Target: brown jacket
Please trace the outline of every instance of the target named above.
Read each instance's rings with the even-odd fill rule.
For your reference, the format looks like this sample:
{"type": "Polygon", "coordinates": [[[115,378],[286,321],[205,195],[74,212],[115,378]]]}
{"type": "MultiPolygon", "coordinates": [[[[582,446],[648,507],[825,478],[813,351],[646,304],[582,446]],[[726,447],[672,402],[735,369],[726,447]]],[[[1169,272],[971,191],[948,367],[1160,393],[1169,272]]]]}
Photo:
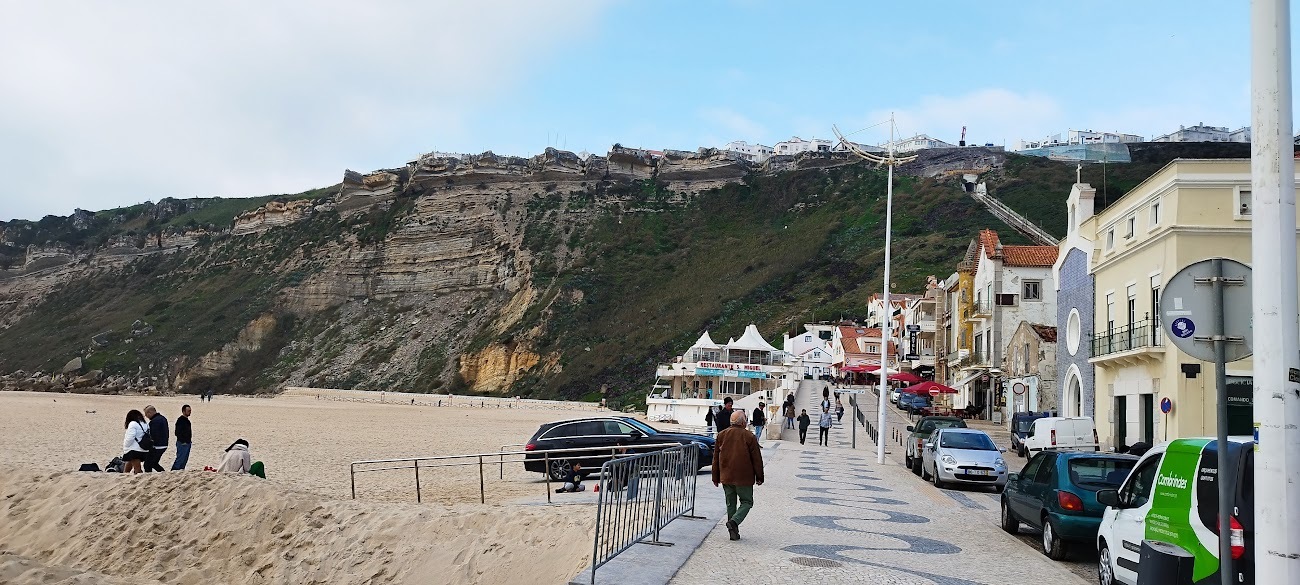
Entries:
{"type": "Polygon", "coordinates": [[[764,481],[763,463],[759,444],[754,434],[744,427],[732,426],[716,435],[712,466],[712,482],[730,485],[751,486],[764,481]]]}

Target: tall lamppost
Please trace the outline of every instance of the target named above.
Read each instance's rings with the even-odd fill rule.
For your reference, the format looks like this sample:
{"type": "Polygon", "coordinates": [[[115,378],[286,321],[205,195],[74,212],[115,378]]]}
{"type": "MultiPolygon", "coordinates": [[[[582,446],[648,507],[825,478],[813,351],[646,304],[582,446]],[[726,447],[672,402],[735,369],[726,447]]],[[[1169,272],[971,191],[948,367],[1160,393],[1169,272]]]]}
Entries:
{"type": "Polygon", "coordinates": [[[886,396],[882,389],[887,386],[888,380],[889,344],[891,335],[892,309],[889,299],[890,285],[892,226],[892,188],[894,167],[915,160],[917,156],[899,157],[895,156],[894,119],[891,112],[890,125],[890,137],[886,157],[866,152],[854,143],[847,141],[837,128],[833,128],[835,134],[843,146],[865,160],[888,166],[887,197],[883,286],[883,303],[886,316],[882,324],[882,341],[880,371],[882,384],[877,386],[878,423],[877,428],[877,461],[882,465],[885,461],[885,439],[887,435],[886,396]]]}

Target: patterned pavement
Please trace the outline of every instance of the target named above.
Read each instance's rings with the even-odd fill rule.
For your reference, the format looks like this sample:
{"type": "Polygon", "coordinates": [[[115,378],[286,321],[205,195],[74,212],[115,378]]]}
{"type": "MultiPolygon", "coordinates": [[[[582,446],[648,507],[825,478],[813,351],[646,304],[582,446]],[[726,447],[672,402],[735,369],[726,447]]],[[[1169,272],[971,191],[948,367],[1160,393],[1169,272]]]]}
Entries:
{"type": "MultiPolygon", "coordinates": [[[[767,483],[755,489],[755,507],[741,527],[742,541],[730,541],[721,522],[669,583],[689,585],[736,581],[748,583],[862,583],[937,585],[1004,585],[1084,584],[1082,579],[999,529],[996,523],[998,495],[991,492],[940,490],[921,482],[893,460],[881,466],[875,462],[873,443],[859,432],[857,450],[850,449],[849,417],[846,413],[844,424],[831,429],[831,447],[816,446],[815,421],[807,445],[799,445],[796,431],[785,431],[783,441],[763,441],[767,483]]],[[[804,382],[795,403],[812,415],[824,383],[804,382]]]]}

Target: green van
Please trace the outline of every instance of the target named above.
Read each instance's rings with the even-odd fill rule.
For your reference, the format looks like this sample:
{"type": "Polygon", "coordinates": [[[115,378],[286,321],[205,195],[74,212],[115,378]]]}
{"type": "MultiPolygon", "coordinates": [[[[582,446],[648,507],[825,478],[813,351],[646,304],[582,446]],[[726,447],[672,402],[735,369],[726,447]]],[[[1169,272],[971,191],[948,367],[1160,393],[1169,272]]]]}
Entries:
{"type": "MultiPolygon", "coordinates": [[[[1117,490],[1102,490],[1097,493],[1097,501],[1108,506],[1098,530],[1099,581],[1102,585],[1121,584],[1136,585],[1142,541],[1146,539],[1168,542],[1182,548],[1194,557],[1193,575],[1195,585],[1220,584],[1218,549],[1218,444],[1213,438],[1175,439],[1155,447],[1144,455],[1117,490]]],[[[1233,583],[1254,585],[1253,482],[1253,440],[1249,437],[1230,437],[1227,449],[1229,473],[1222,475],[1230,484],[1233,501],[1231,529],[1233,583]]]]}

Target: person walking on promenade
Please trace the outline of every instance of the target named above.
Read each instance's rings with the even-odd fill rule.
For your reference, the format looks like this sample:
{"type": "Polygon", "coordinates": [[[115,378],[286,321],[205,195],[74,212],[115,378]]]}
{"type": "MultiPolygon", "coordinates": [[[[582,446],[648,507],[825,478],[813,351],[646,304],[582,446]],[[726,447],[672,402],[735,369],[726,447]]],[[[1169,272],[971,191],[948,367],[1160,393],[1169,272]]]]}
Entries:
{"type": "Polygon", "coordinates": [[[765,403],[760,402],[756,408],[754,409],[751,421],[756,439],[761,443],[762,433],[766,424],[765,403]]]}
{"type": "Polygon", "coordinates": [[[176,452],[176,458],[170,470],[184,470],[187,464],[191,448],[192,435],[189,417],[191,413],[191,407],[188,405],[182,405],[181,414],[175,422],[176,452]]]}
{"type": "Polygon", "coordinates": [[[169,436],[169,427],[166,417],[157,412],[151,404],[144,408],[144,415],[148,420],[149,434],[152,440],[152,447],[149,451],[143,466],[145,472],[165,472],[164,468],[160,466],[160,461],[168,446],[169,436]]]}
{"type": "Polygon", "coordinates": [[[705,418],[707,434],[712,437],[714,430],[714,423],[715,419],[714,408],[711,406],[709,406],[706,413],[705,418]]]}
{"type": "Polygon", "coordinates": [[[841,422],[844,415],[845,409],[841,402],[837,400],[835,409],[837,418],[837,422],[841,422]]]}
{"type": "Polygon", "coordinates": [[[713,455],[711,475],[715,486],[722,485],[726,499],[727,515],[726,525],[731,540],[740,540],[739,527],[752,507],[754,486],[763,484],[764,476],[761,452],[757,439],[744,428],[744,412],[735,412],[728,429],[718,434],[713,455]]]}
{"type": "Polygon", "coordinates": [[[823,445],[828,446],[829,436],[829,431],[833,424],[833,418],[828,408],[824,408],[819,421],[819,445],[823,445]]]}
{"type": "Polygon", "coordinates": [[[732,419],[733,410],[732,406],[733,402],[731,397],[725,397],[723,401],[723,408],[719,411],[715,417],[715,424],[717,433],[719,434],[730,426],[732,419]]]}
{"type": "Polygon", "coordinates": [[[824,388],[822,393],[823,399],[821,403],[821,406],[824,411],[828,411],[831,407],[829,387],[824,388]]]}
{"type": "Polygon", "coordinates": [[[809,416],[805,409],[801,409],[801,413],[798,419],[798,425],[800,441],[801,445],[805,443],[807,433],[811,423],[809,416]]]}
{"type": "Polygon", "coordinates": [[[148,428],[143,414],[138,410],[133,409],[127,413],[124,426],[125,430],[123,445],[123,453],[122,458],[124,462],[123,473],[132,473],[137,474],[142,472],[142,463],[148,455],[148,451],[140,443],[148,434],[148,428]]]}
{"type": "Polygon", "coordinates": [[[783,406],[783,415],[785,418],[785,428],[791,430],[795,429],[795,411],[793,402],[787,400],[787,401],[783,406]]]}

